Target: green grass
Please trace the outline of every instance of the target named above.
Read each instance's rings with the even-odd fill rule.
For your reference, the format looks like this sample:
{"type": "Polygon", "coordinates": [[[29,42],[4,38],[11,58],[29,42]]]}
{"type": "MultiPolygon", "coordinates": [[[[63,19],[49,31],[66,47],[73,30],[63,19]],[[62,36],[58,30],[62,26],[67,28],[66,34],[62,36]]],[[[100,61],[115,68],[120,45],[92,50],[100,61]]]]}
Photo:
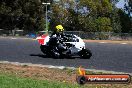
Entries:
{"type": "Polygon", "coordinates": [[[2,75],[4,74],[0,75],[0,88],[84,88],[84,86],[82,86],[75,84],[71,84],[65,83],[61,82],[63,83],[59,82],[50,81],[42,80],[36,80],[32,79],[22,78],[10,75],[4,75],[6,74],[2,75]]]}

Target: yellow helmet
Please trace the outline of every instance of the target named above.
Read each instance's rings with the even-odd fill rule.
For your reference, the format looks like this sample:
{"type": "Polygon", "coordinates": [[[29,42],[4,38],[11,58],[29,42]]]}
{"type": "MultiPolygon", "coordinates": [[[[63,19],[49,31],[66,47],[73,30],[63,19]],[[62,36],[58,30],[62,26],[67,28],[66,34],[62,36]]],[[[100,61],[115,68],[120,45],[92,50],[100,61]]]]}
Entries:
{"type": "Polygon", "coordinates": [[[62,25],[58,25],[56,26],[57,32],[61,32],[65,30],[64,29],[62,25]]]}

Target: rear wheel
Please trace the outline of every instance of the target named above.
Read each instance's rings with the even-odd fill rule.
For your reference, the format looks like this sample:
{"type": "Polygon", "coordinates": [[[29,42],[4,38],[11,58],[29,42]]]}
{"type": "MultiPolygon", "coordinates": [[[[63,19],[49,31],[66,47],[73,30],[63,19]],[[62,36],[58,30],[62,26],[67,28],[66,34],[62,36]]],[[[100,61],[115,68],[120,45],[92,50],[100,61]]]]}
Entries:
{"type": "Polygon", "coordinates": [[[46,54],[46,50],[47,52],[46,47],[45,45],[41,45],[40,48],[43,53],[46,54]]]}
{"type": "Polygon", "coordinates": [[[80,53],[81,58],[87,59],[91,59],[90,58],[92,55],[91,51],[87,49],[83,49],[80,53]]]}
{"type": "Polygon", "coordinates": [[[49,57],[51,57],[51,55],[48,50],[47,48],[49,48],[47,46],[43,45],[41,45],[40,48],[43,53],[44,54],[49,57]]]}

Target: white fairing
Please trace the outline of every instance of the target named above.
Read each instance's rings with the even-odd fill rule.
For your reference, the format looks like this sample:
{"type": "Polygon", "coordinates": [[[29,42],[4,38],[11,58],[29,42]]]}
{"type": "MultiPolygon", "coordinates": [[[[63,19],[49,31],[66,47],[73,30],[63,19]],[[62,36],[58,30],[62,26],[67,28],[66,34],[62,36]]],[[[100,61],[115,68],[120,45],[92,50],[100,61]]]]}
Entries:
{"type": "Polygon", "coordinates": [[[71,47],[70,49],[72,54],[76,53],[82,50],[83,47],[85,50],[85,44],[81,38],[75,35],[74,36],[80,41],[76,42],[66,42],[64,43],[69,43],[75,45],[75,47],[71,47]]]}

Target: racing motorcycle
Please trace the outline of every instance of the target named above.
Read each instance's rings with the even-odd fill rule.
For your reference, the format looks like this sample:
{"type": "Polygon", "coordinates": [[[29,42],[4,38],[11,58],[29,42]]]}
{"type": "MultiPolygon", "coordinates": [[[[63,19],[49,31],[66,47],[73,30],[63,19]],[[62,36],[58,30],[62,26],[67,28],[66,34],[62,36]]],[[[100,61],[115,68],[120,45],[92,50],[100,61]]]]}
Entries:
{"type": "Polygon", "coordinates": [[[40,48],[43,53],[49,57],[56,58],[67,58],[78,57],[86,59],[91,59],[89,58],[93,55],[92,54],[90,50],[85,48],[85,44],[81,38],[76,35],[70,34],[64,34],[64,35],[58,38],[59,37],[55,36],[43,35],[36,38],[40,44],[40,48]]]}

